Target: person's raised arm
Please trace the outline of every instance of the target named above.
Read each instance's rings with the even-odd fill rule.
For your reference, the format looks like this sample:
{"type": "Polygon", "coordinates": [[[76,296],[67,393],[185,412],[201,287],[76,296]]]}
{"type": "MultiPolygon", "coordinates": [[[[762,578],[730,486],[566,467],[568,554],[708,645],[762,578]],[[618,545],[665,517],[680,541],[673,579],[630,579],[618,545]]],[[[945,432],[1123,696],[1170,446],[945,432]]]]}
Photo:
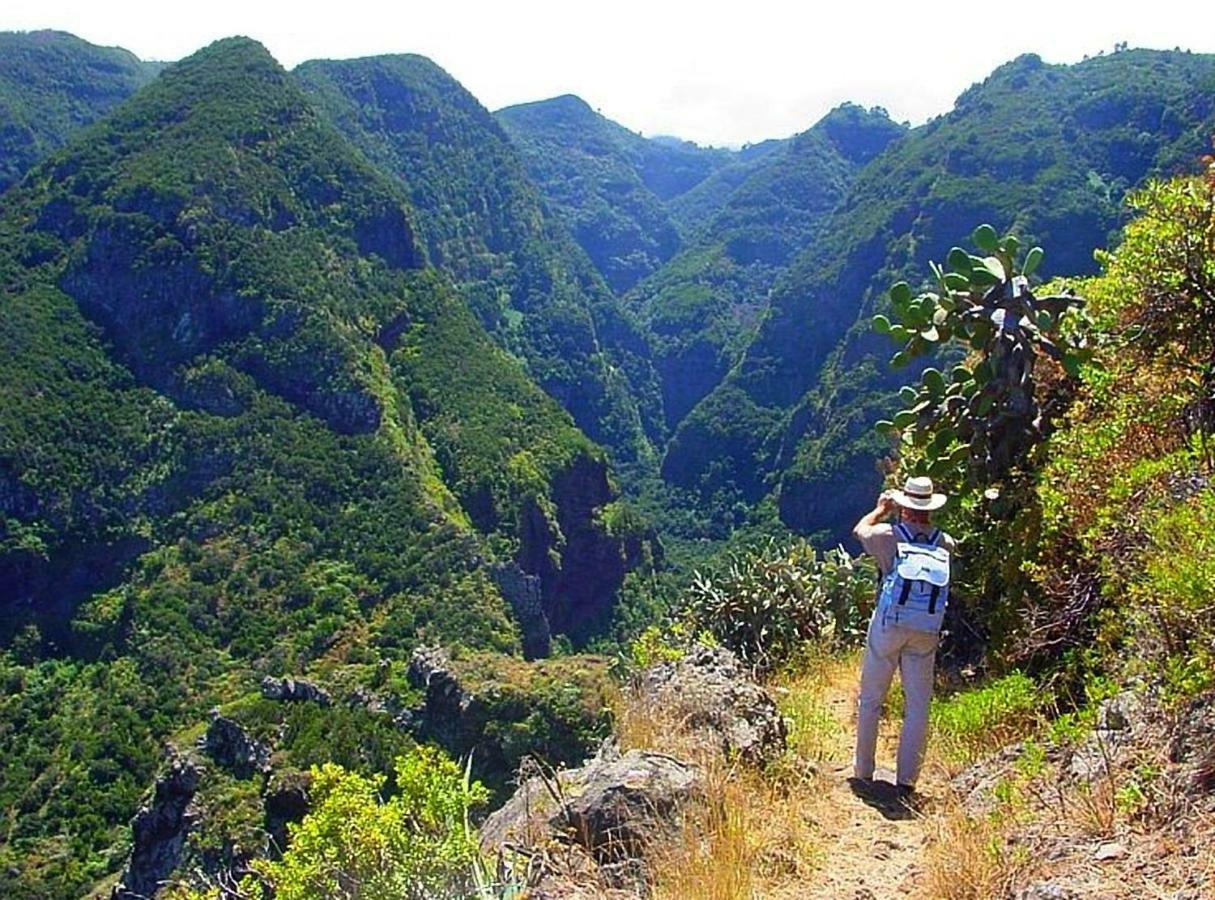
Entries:
{"type": "Polygon", "coordinates": [[[889,492],[883,492],[879,497],[874,508],[860,519],[853,530],[854,534],[862,543],[873,534],[874,528],[878,525],[894,511],[897,505],[889,492]]]}

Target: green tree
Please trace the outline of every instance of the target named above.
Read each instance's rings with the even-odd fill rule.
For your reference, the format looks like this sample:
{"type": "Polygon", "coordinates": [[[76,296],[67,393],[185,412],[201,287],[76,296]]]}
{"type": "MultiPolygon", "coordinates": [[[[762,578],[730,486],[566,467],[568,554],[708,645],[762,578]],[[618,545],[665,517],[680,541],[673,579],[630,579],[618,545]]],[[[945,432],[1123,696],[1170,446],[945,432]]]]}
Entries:
{"type": "Polygon", "coordinates": [[[312,769],[313,810],[297,825],[291,827],[289,847],[280,860],[255,862],[255,869],[271,887],[277,900],[310,900],[317,897],[386,900],[426,896],[448,891],[455,894],[475,883],[475,868],[479,861],[475,833],[468,824],[468,813],[488,801],[488,791],[437,749],[419,747],[396,761],[396,795],[383,800],[384,777],[359,775],[331,763],[312,769]]]}

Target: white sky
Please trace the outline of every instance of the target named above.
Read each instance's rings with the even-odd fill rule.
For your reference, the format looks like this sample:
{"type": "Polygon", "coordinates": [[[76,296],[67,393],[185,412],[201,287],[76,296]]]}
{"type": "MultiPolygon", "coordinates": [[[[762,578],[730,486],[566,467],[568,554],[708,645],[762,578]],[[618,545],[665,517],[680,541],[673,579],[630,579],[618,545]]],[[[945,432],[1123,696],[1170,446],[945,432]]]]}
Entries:
{"type": "Polygon", "coordinates": [[[0,30],[63,29],[98,44],[123,46],[145,59],[177,59],[220,37],[241,33],[259,40],[288,68],[310,58],[342,58],[393,52],[422,53],[444,67],[490,108],[568,93],[578,94],[608,117],[645,134],[673,134],[703,143],[735,145],[801,131],[842,100],[886,107],[895,119],[917,123],[949,109],[959,92],[1020,52],[1034,51],[1050,62],[1073,62],[1127,40],[1132,46],[1215,52],[1215,5],[1199,0],[1084,0],[1015,0],[1003,3],[840,0],[833,2],[618,0],[400,0],[394,3],[369,0],[297,0],[291,3],[227,0],[0,0],[0,30]]]}

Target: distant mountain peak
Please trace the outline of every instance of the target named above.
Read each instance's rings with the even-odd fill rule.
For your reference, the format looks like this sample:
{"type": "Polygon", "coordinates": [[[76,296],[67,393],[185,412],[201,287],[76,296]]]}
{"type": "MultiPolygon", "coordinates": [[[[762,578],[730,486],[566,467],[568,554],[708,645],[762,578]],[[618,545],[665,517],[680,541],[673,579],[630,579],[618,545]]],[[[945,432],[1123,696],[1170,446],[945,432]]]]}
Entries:
{"type": "Polygon", "coordinates": [[[573,94],[564,94],[555,97],[508,106],[497,111],[493,114],[499,118],[505,117],[521,123],[531,123],[539,125],[607,123],[583,98],[573,94]]]}
{"type": "Polygon", "coordinates": [[[884,108],[876,106],[867,109],[856,103],[846,102],[834,108],[811,129],[820,132],[833,143],[842,156],[854,163],[863,164],[874,158],[894,140],[903,135],[908,129],[907,125],[894,122],[884,108]]]}

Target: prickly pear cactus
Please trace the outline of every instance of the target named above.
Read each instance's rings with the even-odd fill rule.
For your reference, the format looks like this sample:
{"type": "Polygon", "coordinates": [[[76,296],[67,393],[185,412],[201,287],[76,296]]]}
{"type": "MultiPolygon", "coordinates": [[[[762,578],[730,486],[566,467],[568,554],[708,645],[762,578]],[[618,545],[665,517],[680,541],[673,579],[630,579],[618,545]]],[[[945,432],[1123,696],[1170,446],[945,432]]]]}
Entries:
{"type": "Polygon", "coordinates": [[[1043,436],[1043,419],[1036,394],[1035,367],[1043,355],[1056,359],[1073,378],[1090,358],[1082,299],[1071,294],[1037,297],[1029,280],[1044,258],[1040,246],[1028,250],[1018,269],[1019,241],[1011,234],[1000,239],[991,225],[981,225],[972,236],[981,256],[956,247],[949,252],[944,267],[930,262],[936,289],[915,295],[906,281],[895,284],[889,292],[895,323],[887,315],[874,316],[873,327],[902,345],[891,361],[895,368],[958,341],[971,351],[965,362],[946,373],[931,367],[923,370],[919,384],[906,386],[900,391],[905,407],[891,420],[878,423],[878,429],[899,435],[918,474],[928,474],[942,482],[957,485],[989,485],[1000,481],[1043,436]]]}

